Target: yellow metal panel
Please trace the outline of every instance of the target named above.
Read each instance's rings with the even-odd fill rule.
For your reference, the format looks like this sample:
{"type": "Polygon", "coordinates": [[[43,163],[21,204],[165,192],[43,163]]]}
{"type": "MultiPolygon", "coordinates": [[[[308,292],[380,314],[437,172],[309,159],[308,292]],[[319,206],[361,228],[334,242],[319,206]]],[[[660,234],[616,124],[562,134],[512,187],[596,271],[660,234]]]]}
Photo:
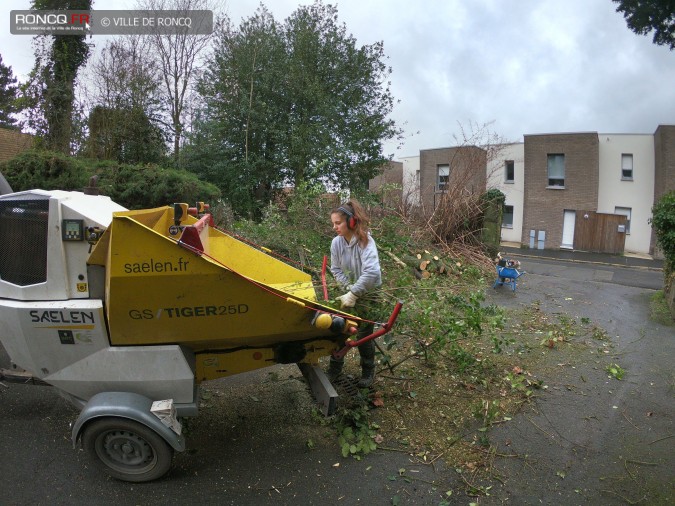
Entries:
{"type": "MultiPolygon", "coordinates": [[[[266,284],[275,285],[290,285],[296,283],[307,283],[311,285],[311,276],[254,248],[215,229],[210,229],[209,237],[210,255],[222,262],[227,267],[237,272],[266,284]]],[[[316,298],[316,294],[312,292],[312,299],[316,298]]]]}
{"type": "Polygon", "coordinates": [[[140,222],[155,226],[165,219],[154,209],[150,219],[139,220],[139,212],[116,213],[111,226],[107,268],[107,306],[112,345],[157,344],[183,344],[197,351],[224,349],[245,346],[267,346],[282,342],[326,338],[337,341],[345,337],[310,325],[316,309],[324,308],[313,301],[314,295],[310,276],[221,233],[207,234],[210,245],[219,244],[217,248],[211,248],[213,259],[193,253],[177,245],[175,241],[140,222]],[[236,272],[223,266],[236,266],[242,271],[236,272]]]}
{"type": "Polygon", "coordinates": [[[87,262],[90,265],[100,265],[105,266],[107,261],[108,251],[109,253],[110,232],[108,228],[106,230],[93,248],[93,250],[88,259],[87,262]]]}
{"type": "MultiPolygon", "coordinates": [[[[274,352],[272,348],[236,350],[225,353],[201,353],[196,355],[196,381],[200,382],[215,379],[275,365],[274,352]]],[[[321,357],[328,355],[337,348],[334,342],[323,340],[305,344],[307,354],[301,363],[316,364],[321,357]]]]}

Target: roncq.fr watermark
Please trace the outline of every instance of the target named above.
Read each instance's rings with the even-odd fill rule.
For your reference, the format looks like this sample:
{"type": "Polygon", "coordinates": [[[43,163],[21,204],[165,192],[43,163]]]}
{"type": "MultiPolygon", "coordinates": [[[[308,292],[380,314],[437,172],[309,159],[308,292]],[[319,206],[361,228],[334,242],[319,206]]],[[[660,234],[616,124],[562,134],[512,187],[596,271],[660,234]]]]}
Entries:
{"type": "Polygon", "coordinates": [[[10,15],[10,33],[17,35],[157,35],[187,34],[192,35],[203,35],[213,33],[213,10],[187,10],[183,11],[173,10],[11,10],[10,15]]]}

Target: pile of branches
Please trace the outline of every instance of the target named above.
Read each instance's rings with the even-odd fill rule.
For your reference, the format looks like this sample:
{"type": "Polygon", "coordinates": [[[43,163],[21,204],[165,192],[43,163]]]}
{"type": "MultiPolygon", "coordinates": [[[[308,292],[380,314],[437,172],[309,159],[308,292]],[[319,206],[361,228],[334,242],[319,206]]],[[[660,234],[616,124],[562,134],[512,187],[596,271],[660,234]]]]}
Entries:
{"type": "MultiPolygon", "coordinates": [[[[483,223],[484,202],[480,195],[469,194],[464,191],[450,188],[433,211],[427,213],[422,205],[411,208],[388,210],[402,221],[407,232],[414,239],[410,244],[433,244],[436,251],[431,257],[432,262],[425,268],[421,269],[417,266],[418,271],[430,270],[434,272],[442,270],[442,266],[437,266],[433,257],[440,257],[446,259],[441,263],[450,264],[471,264],[480,268],[493,269],[493,263],[481,239],[483,223]]],[[[409,254],[397,252],[400,261],[410,266],[413,259],[404,258],[409,254]]],[[[412,256],[425,255],[424,251],[411,251],[412,256]]],[[[414,258],[422,262],[430,258],[414,258]]]]}
{"type": "Polygon", "coordinates": [[[433,274],[449,276],[454,275],[460,275],[464,272],[465,266],[462,261],[438,254],[432,253],[427,250],[417,253],[400,257],[389,251],[384,251],[398,266],[412,268],[414,274],[417,279],[429,279],[433,274]]]}

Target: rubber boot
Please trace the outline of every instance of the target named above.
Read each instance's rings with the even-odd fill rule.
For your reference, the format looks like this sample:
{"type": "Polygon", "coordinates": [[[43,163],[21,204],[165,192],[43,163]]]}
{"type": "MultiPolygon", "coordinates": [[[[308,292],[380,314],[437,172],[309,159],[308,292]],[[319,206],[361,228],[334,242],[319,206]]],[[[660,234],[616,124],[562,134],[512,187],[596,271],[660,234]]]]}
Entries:
{"type": "Polygon", "coordinates": [[[366,367],[362,367],[362,376],[358,383],[358,388],[369,388],[373,384],[375,375],[375,369],[373,366],[372,368],[366,367]]]}
{"type": "Polygon", "coordinates": [[[326,372],[326,375],[331,383],[333,382],[341,375],[344,363],[344,361],[335,360],[331,357],[328,368],[326,372]]]}

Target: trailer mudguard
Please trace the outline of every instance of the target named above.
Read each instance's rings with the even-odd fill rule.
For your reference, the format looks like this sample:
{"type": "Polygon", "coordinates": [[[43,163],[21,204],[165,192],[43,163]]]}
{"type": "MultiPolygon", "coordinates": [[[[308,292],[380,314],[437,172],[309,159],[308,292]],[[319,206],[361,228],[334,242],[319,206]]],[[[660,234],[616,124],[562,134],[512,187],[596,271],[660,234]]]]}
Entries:
{"type": "Polygon", "coordinates": [[[72,432],[73,447],[76,447],[82,431],[87,423],[94,419],[104,417],[117,417],[129,419],[142,424],[159,434],[175,451],[185,451],[185,440],[183,436],[178,434],[162,423],[160,419],[151,412],[152,400],[139,394],[128,392],[102,392],[91,397],[80,413],[73,427],[72,432]]]}

